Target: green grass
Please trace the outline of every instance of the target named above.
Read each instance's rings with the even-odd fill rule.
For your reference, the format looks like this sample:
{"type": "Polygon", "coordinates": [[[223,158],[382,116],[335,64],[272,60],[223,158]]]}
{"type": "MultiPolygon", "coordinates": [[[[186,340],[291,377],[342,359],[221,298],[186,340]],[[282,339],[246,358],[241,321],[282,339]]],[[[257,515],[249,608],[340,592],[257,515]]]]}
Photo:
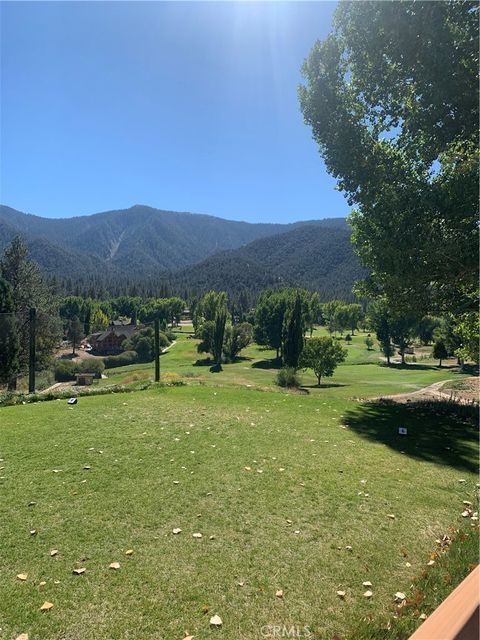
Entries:
{"type": "MultiPolygon", "coordinates": [[[[300,376],[306,392],[310,394],[324,396],[326,387],[330,387],[329,394],[339,397],[367,397],[413,391],[437,382],[451,378],[463,379],[467,375],[446,366],[440,369],[432,363],[424,362],[403,367],[395,366],[379,366],[381,355],[375,342],[375,349],[368,351],[364,343],[366,334],[358,333],[353,336],[351,345],[342,340],[348,351],[347,359],[337,370],[332,379],[326,379],[320,390],[316,388],[316,379],[311,371],[301,372],[300,376]]],[[[193,376],[191,380],[205,384],[225,386],[230,384],[246,386],[266,390],[279,391],[274,382],[277,371],[274,352],[254,344],[250,346],[241,353],[241,359],[235,363],[223,366],[222,373],[211,373],[208,366],[194,364],[205,359],[205,354],[198,354],[196,348],[198,341],[187,339],[191,334],[191,327],[184,327],[182,331],[177,333],[177,342],[165,353],[161,356],[161,371],[172,372],[184,376],[193,376]]],[[[153,378],[153,363],[140,364],[105,371],[109,378],[101,381],[102,385],[129,383],[134,380],[153,378]]],[[[324,328],[315,330],[314,335],[327,335],[324,328]]]]}
{"type": "MultiPolygon", "coordinates": [[[[182,337],[162,359],[162,371],[199,376],[185,379],[189,386],[81,398],[75,407],[63,400],[0,408],[0,492],[2,604],[0,608],[1,636],[9,640],[26,631],[32,639],[96,640],[180,640],[186,630],[197,638],[221,637],[230,640],[254,640],[265,636],[264,625],[308,626],[314,639],[356,639],[361,620],[370,619],[380,627],[391,613],[395,591],[413,592],[412,577],[421,576],[437,538],[462,524],[462,500],[473,500],[476,492],[477,432],[469,417],[450,410],[360,403],[353,399],[403,391],[460,374],[434,368],[389,368],[360,363],[363,336],[355,336],[347,359],[327,386],[289,394],[272,385],[276,369],[264,368],[273,354],[253,346],[244,353],[249,359],[227,366],[217,375],[194,363],[196,342],[182,337]],[[223,620],[222,630],[209,629],[209,617],[217,612],[223,620]],[[362,581],[372,581],[373,599],[364,599],[362,581]],[[50,612],[39,611],[44,600],[55,604],[50,612]],[[408,438],[398,436],[398,426],[408,426],[408,438]],[[87,568],[83,576],[72,575],[74,567],[87,568]],[[107,568],[115,561],[122,563],[119,572],[107,568]],[[25,583],[15,579],[18,573],[29,573],[25,583]],[[347,591],[343,601],[336,594],[337,590],[347,591]],[[171,534],[174,527],[183,529],[180,535],[171,534]],[[274,595],[281,588],[283,599],[274,595]]],[[[152,364],[110,370],[108,383],[152,371],[152,364]]],[[[305,373],[304,385],[314,384],[314,377],[305,373]]]]}
{"type": "Polygon", "coordinates": [[[400,607],[396,605],[389,614],[382,619],[366,620],[359,625],[355,632],[356,640],[383,640],[387,637],[391,640],[402,640],[409,637],[418,626],[422,615],[428,617],[447,597],[455,586],[471,572],[478,562],[479,537],[477,525],[473,530],[469,520],[458,529],[449,532],[446,546],[444,540],[439,540],[431,555],[435,562],[434,566],[425,568],[420,575],[413,578],[411,590],[404,606],[400,607]]]}

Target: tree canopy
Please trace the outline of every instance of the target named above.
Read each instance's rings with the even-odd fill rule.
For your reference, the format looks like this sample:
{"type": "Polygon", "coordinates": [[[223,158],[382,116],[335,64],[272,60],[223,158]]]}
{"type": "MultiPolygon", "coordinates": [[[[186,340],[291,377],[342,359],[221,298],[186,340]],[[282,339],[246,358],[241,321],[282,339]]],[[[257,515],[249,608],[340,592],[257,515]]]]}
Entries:
{"type": "Polygon", "coordinates": [[[347,350],[343,348],[337,340],[329,337],[312,338],[307,340],[300,356],[299,365],[305,369],[310,368],[314,371],[318,381],[318,386],[320,386],[322,377],[331,377],[339,363],[344,361],[347,355],[347,350]]]}
{"type": "Polygon", "coordinates": [[[301,109],[330,172],[355,209],[351,216],[354,245],[363,262],[370,272],[361,291],[374,297],[384,295],[401,307],[431,313],[450,311],[458,313],[474,307],[478,285],[477,221],[478,217],[478,3],[451,0],[444,2],[341,2],[337,9],[333,32],[322,42],[316,42],[303,67],[305,83],[299,90],[301,109]]]}

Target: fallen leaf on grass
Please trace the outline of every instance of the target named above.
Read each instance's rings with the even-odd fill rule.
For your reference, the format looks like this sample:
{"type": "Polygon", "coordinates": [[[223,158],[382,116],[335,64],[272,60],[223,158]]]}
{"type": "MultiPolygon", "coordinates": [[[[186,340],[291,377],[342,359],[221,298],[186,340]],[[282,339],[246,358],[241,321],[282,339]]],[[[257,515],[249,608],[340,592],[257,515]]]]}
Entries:
{"type": "Polygon", "coordinates": [[[391,519],[395,519],[395,515],[393,514],[387,514],[387,517],[391,519]]]}
{"type": "Polygon", "coordinates": [[[26,573],[24,574],[19,574],[16,576],[18,580],[22,581],[26,581],[28,577],[28,574],[26,573]]]}
{"type": "Polygon", "coordinates": [[[130,549],[126,551],[125,554],[125,555],[129,556],[133,555],[134,551],[131,549],[130,549]]]}
{"type": "Polygon", "coordinates": [[[120,563],[116,562],[114,562],[109,565],[110,570],[111,569],[116,570],[120,569],[120,563]]]}
{"type": "Polygon", "coordinates": [[[58,550],[56,549],[52,549],[50,552],[50,556],[53,557],[57,555],[58,554],[58,550]]]}
{"type": "Polygon", "coordinates": [[[242,581],[243,582],[239,582],[238,581],[237,586],[242,587],[246,584],[242,581]]]}
{"type": "Polygon", "coordinates": [[[16,640],[29,640],[29,638],[28,634],[24,633],[23,633],[18,636],[17,636],[16,640]]]}
{"type": "Polygon", "coordinates": [[[37,535],[37,530],[35,529],[31,530],[30,531],[30,535],[35,536],[33,535],[37,535]]]}
{"type": "Polygon", "coordinates": [[[283,590],[277,590],[275,594],[277,598],[283,598],[283,590]]]}
{"type": "Polygon", "coordinates": [[[46,581],[41,581],[39,584],[39,586],[44,586],[46,585],[46,581]]]}
{"type": "Polygon", "coordinates": [[[85,573],[86,571],[86,569],[84,568],[76,568],[78,569],[73,569],[73,574],[77,575],[81,575],[85,573]]]}
{"type": "Polygon", "coordinates": [[[427,566],[432,566],[436,563],[435,562],[434,560],[430,560],[427,564],[427,566]]]}
{"type": "Polygon", "coordinates": [[[370,590],[368,590],[362,595],[367,598],[371,598],[373,595],[372,591],[370,590]]]}
{"type": "Polygon", "coordinates": [[[211,617],[209,622],[211,626],[216,627],[221,627],[223,623],[221,619],[218,615],[213,615],[215,616],[211,617]]]}
{"type": "Polygon", "coordinates": [[[336,595],[339,597],[343,599],[345,597],[346,593],[345,591],[338,591],[337,590],[336,595]]]}
{"type": "Polygon", "coordinates": [[[365,581],[361,584],[365,587],[372,587],[372,583],[369,581],[365,581]]]}
{"type": "Polygon", "coordinates": [[[41,611],[46,611],[52,609],[54,605],[51,602],[45,601],[40,608],[41,611]]]}
{"type": "Polygon", "coordinates": [[[172,533],[176,535],[181,533],[183,531],[179,528],[174,528],[172,531],[172,533]]]}
{"type": "Polygon", "coordinates": [[[203,537],[201,533],[193,533],[193,537],[199,539],[203,537]]]}
{"type": "Polygon", "coordinates": [[[394,597],[396,602],[402,602],[406,600],[406,595],[402,592],[396,592],[394,597]]]}

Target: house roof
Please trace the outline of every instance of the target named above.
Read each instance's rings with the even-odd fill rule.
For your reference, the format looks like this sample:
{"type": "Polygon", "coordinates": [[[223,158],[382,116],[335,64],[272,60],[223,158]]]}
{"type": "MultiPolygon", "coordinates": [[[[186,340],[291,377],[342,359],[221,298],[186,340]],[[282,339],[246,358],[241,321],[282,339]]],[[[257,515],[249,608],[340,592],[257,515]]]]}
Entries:
{"type": "Polygon", "coordinates": [[[102,341],[113,333],[114,334],[119,337],[123,336],[127,338],[134,332],[138,329],[138,326],[129,324],[130,325],[111,325],[104,331],[92,335],[96,337],[98,343],[102,341]]]}

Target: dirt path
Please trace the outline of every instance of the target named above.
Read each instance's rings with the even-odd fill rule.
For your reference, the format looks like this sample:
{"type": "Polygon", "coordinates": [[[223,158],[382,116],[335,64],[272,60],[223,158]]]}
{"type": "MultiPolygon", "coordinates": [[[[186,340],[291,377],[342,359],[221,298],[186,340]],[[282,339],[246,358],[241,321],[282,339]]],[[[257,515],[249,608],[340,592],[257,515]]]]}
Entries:
{"type": "Polygon", "coordinates": [[[373,399],[388,399],[399,403],[403,403],[415,401],[436,400],[453,400],[461,404],[471,404],[473,401],[478,402],[478,378],[473,377],[465,380],[465,387],[457,389],[441,389],[448,383],[453,381],[452,379],[434,383],[426,387],[413,392],[382,396],[373,399]]]}

